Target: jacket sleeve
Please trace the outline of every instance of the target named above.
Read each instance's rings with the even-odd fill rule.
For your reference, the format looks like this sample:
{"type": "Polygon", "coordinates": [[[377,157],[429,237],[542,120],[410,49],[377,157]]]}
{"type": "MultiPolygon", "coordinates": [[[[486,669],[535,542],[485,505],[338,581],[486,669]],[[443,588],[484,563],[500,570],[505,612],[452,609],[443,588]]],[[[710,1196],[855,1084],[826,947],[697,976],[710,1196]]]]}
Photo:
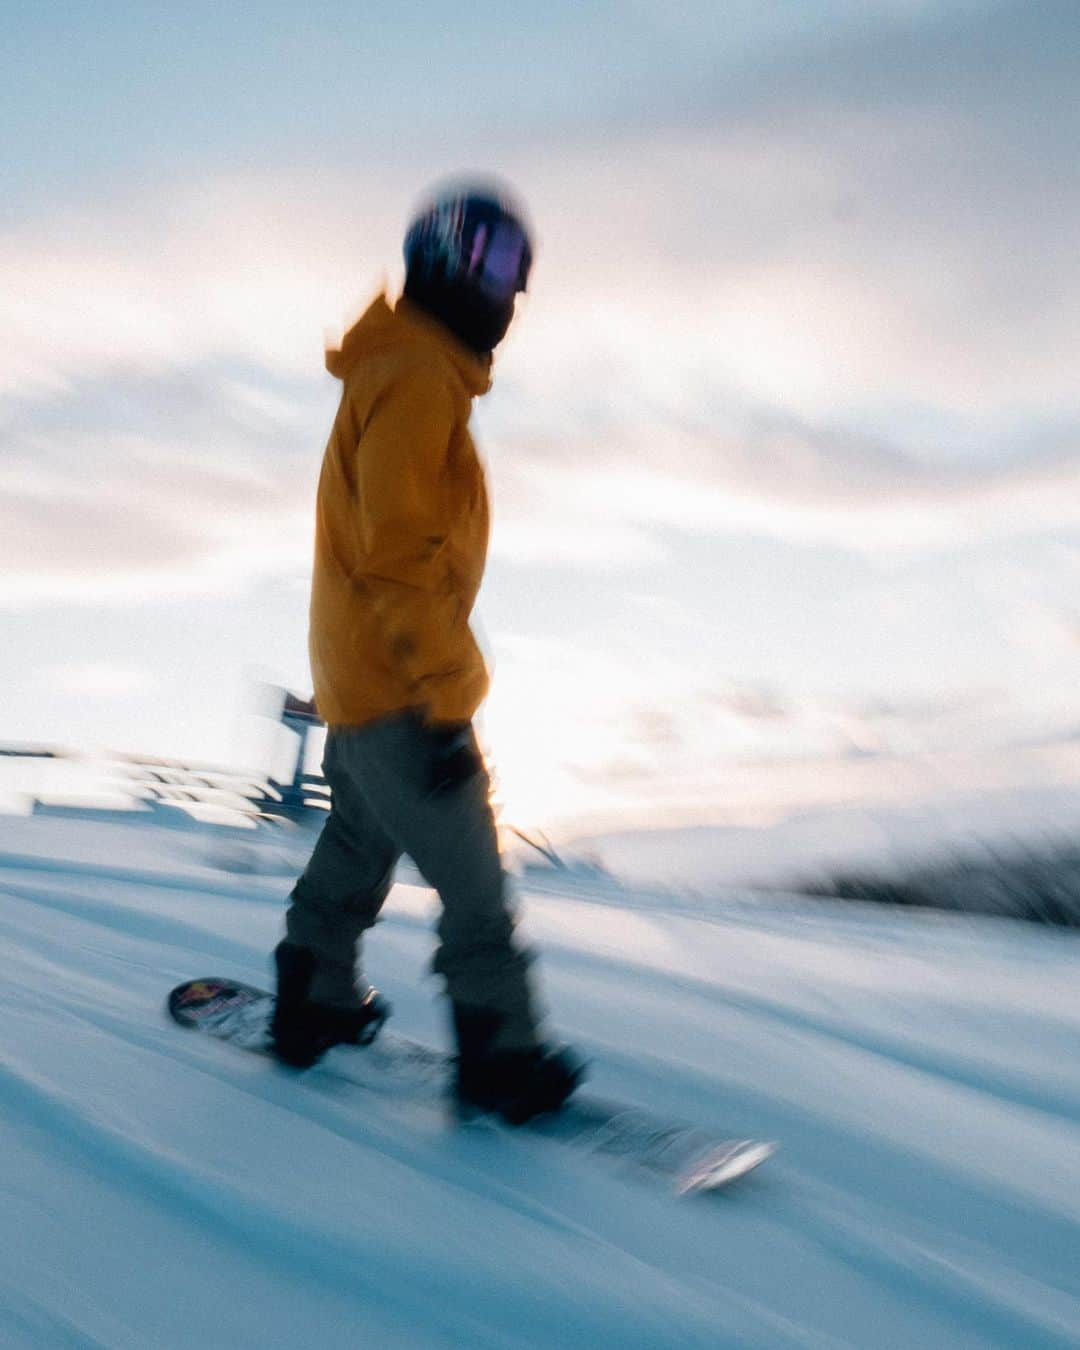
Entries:
{"type": "Polygon", "coordinates": [[[487,691],[487,677],[448,558],[448,453],[458,416],[451,388],[428,368],[419,367],[401,372],[376,400],[360,432],[355,463],[363,587],[369,599],[383,646],[383,661],[414,690],[416,703],[433,723],[468,720],[487,691]]]}

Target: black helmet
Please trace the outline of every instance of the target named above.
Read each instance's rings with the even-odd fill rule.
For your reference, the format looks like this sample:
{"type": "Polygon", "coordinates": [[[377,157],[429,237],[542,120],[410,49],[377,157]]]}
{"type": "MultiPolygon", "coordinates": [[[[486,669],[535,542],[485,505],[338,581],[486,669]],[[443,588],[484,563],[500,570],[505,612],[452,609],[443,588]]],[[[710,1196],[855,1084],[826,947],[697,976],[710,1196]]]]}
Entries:
{"type": "Polygon", "coordinates": [[[523,213],[506,191],[498,187],[461,184],[444,189],[428,199],[412,220],[405,237],[403,250],[406,266],[405,295],[435,315],[476,351],[489,352],[504,335],[513,316],[515,296],[526,289],[532,258],[532,244],[523,213]]]}
{"type": "Polygon", "coordinates": [[[462,284],[500,304],[512,299],[516,293],[525,290],[532,259],[531,240],[520,209],[503,189],[461,185],[446,189],[429,199],[414,217],[406,235],[403,250],[408,275],[423,281],[440,280],[449,284],[462,284]]]}

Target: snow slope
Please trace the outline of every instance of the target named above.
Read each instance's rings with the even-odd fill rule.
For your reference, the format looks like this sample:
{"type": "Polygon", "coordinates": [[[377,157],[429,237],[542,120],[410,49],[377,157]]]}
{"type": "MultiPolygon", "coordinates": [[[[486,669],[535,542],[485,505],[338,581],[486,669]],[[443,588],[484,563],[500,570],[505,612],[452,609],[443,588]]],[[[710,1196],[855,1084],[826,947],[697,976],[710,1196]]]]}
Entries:
{"type": "MultiPolygon", "coordinates": [[[[545,989],[562,1029],[593,1056],[595,1089],[745,1134],[781,1139],[783,1151],[753,1179],[720,1196],[681,1199],[533,1136],[450,1126],[430,1111],[316,1070],[302,1077],[167,1023],[161,1004],[170,985],[193,974],[224,973],[265,984],[288,880],[216,873],[198,836],[181,836],[156,854],[139,843],[138,826],[110,825],[66,862],[65,821],[37,828],[32,858],[0,821],[0,935],[5,955],[0,995],[0,1345],[5,1347],[518,1347],[1060,1347],[1080,1345],[1080,998],[1077,936],[1011,921],[729,896],[699,913],[678,899],[597,889],[525,896],[526,930],[543,949],[545,989]]],[[[442,1037],[434,986],[426,976],[433,898],[422,887],[399,885],[369,946],[370,972],[395,1003],[398,1028],[428,1040],[442,1037]]]]}

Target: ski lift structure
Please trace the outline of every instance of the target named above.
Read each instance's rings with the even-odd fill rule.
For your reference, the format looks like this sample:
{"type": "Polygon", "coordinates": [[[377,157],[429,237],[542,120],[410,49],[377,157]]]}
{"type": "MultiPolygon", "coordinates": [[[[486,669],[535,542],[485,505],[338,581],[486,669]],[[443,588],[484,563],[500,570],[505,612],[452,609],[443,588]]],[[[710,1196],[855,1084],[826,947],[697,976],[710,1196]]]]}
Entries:
{"type": "Polygon", "coordinates": [[[66,782],[37,783],[29,795],[30,814],[82,819],[113,819],[128,824],[137,818],[176,829],[221,828],[226,830],[263,825],[320,826],[329,806],[329,789],[321,773],[307,771],[309,746],[325,729],[313,701],[279,686],[264,687],[264,709],[276,726],[277,737],[284,727],[294,740],[295,759],[282,756],[292,766],[291,777],[278,777],[273,770],[249,773],[182,760],[130,754],[86,754],[57,747],[14,744],[0,745],[0,755],[9,760],[68,766],[66,782]]]}
{"type": "Polygon", "coordinates": [[[299,823],[308,823],[314,815],[328,812],[330,804],[329,788],[322,774],[309,772],[306,768],[311,737],[325,731],[325,725],[319,715],[313,698],[305,699],[290,690],[281,690],[282,698],[279,722],[297,738],[296,759],[292,779],[282,783],[270,775],[267,786],[267,794],[258,804],[264,817],[289,819],[299,823]]]}

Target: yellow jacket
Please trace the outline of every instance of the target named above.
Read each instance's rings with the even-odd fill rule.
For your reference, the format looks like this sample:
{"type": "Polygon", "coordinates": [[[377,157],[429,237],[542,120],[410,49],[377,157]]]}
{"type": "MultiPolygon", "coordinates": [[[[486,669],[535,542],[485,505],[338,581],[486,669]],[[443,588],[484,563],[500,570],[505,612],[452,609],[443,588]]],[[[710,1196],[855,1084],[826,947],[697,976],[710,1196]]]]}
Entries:
{"type": "Polygon", "coordinates": [[[490,388],[490,358],[478,357],[435,320],[403,297],[392,309],[380,295],[346,335],[339,349],[327,352],[327,369],[344,382],[343,395],[324,456],[317,496],[314,570],[310,612],[309,649],[317,708],[328,725],[357,725],[409,708],[421,709],[429,723],[470,720],[488,691],[488,674],[468,622],[483,573],[489,532],[489,509],[484,473],[468,430],[472,399],[490,388]]]}

